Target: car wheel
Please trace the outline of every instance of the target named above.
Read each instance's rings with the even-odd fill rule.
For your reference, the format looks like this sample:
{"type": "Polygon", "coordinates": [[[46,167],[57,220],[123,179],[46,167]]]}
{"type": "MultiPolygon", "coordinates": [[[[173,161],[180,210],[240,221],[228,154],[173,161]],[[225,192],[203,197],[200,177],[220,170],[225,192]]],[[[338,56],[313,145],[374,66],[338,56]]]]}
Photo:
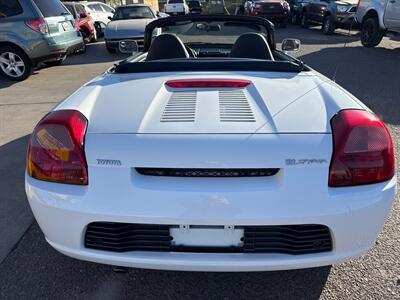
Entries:
{"type": "Polygon", "coordinates": [[[94,43],[98,41],[97,29],[95,29],[94,31],[93,29],[93,34],[90,40],[91,43],[94,43]]]}
{"type": "Polygon", "coordinates": [[[15,81],[21,81],[26,79],[32,74],[33,70],[33,65],[31,61],[27,55],[21,50],[16,47],[10,46],[0,47],[0,73],[8,79],[15,81]]]}
{"type": "Polygon", "coordinates": [[[298,23],[298,17],[296,13],[293,13],[292,17],[291,15],[291,22],[293,25],[297,25],[298,23]]]}
{"type": "Polygon", "coordinates": [[[374,47],[376,46],[382,41],[384,34],[380,29],[378,19],[376,18],[369,18],[363,22],[361,30],[361,41],[363,46],[366,47],[374,47]]]}
{"type": "Polygon", "coordinates": [[[101,25],[98,23],[96,23],[94,24],[97,37],[102,37],[103,35],[103,31],[101,25]]]}
{"type": "Polygon", "coordinates": [[[86,53],[86,49],[87,50],[85,42],[83,40],[82,44],[82,48],[75,52],[78,54],[82,54],[86,53]]]}
{"type": "Polygon", "coordinates": [[[322,30],[325,35],[332,35],[334,32],[336,28],[335,27],[335,23],[334,19],[332,15],[328,15],[323,19],[322,30]]]}
{"type": "Polygon", "coordinates": [[[306,14],[304,12],[301,19],[301,26],[304,28],[308,28],[309,26],[309,22],[306,14]]]}
{"type": "Polygon", "coordinates": [[[46,66],[52,67],[57,66],[59,66],[65,61],[66,57],[65,55],[64,57],[63,57],[60,59],[53,61],[45,62],[46,66]]]}
{"type": "Polygon", "coordinates": [[[106,46],[108,52],[111,53],[116,53],[116,49],[106,46]]]}
{"type": "Polygon", "coordinates": [[[285,16],[285,18],[281,19],[279,24],[280,28],[286,28],[287,26],[288,20],[285,16]]]}

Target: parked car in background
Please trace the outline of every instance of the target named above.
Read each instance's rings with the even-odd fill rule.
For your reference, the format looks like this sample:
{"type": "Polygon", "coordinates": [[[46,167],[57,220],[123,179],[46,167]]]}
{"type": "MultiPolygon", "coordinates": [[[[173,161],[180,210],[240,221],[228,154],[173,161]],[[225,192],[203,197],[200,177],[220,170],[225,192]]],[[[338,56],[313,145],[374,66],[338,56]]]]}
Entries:
{"type": "Polygon", "coordinates": [[[290,6],[290,17],[291,23],[295,25],[299,24],[302,17],[303,12],[305,7],[309,2],[311,0],[289,0],[288,2],[290,6]]]}
{"type": "Polygon", "coordinates": [[[91,17],[94,23],[98,37],[103,35],[106,26],[110,20],[109,18],[114,16],[115,10],[115,9],[110,6],[105,4],[101,2],[81,2],[85,7],[86,11],[91,17]]]}
{"type": "Polygon", "coordinates": [[[75,30],[73,25],[74,21],[73,17],[63,5],[58,0],[50,2],[46,0],[0,0],[0,74],[9,79],[18,81],[23,80],[30,76],[34,69],[38,64],[43,62],[49,65],[57,65],[61,64],[67,55],[76,51],[83,50],[84,44],[81,35],[75,30]]]}
{"type": "Polygon", "coordinates": [[[224,0],[209,0],[208,3],[207,10],[207,14],[213,15],[228,14],[230,14],[229,13],[226,7],[225,2],[224,0]]]}
{"type": "Polygon", "coordinates": [[[77,2],[64,2],[64,4],[74,17],[75,21],[75,29],[81,33],[86,43],[87,42],[97,42],[97,33],[94,24],[93,20],[90,15],[86,12],[85,6],[77,2]]]}
{"type": "Polygon", "coordinates": [[[111,53],[117,52],[119,48],[119,42],[122,40],[134,40],[137,42],[139,50],[143,47],[144,34],[145,26],[157,17],[157,13],[148,6],[139,4],[135,4],[133,5],[129,5],[117,7],[114,15],[111,20],[107,25],[104,33],[106,48],[111,53]]]}
{"type": "Polygon", "coordinates": [[[168,0],[164,7],[164,12],[170,15],[181,15],[188,14],[189,12],[189,7],[186,1],[187,0],[168,0]]]}
{"type": "Polygon", "coordinates": [[[385,35],[389,35],[393,38],[397,38],[400,34],[400,1],[388,0],[377,1],[375,0],[361,0],[356,14],[356,19],[361,25],[361,41],[364,47],[373,47],[377,46],[385,35]]]}
{"type": "Polygon", "coordinates": [[[248,15],[263,17],[271,21],[278,21],[281,27],[286,27],[287,25],[290,13],[290,6],[288,2],[284,0],[259,0],[255,1],[250,1],[249,5],[244,6],[248,8],[248,15]]]}
{"type": "Polygon", "coordinates": [[[201,14],[202,10],[202,7],[200,1],[196,0],[189,0],[188,3],[189,9],[189,13],[194,14],[201,14]]]}
{"type": "Polygon", "coordinates": [[[341,1],[323,0],[312,0],[309,4],[305,6],[303,12],[301,21],[301,25],[306,28],[311,24],[318,24],[322,25],[322,33],[329,35],[333,34],[336,28],[345,28],[356,27],[355,20],[355,13],[357,9],[357,4],[358,0],[345,0],[341,1]]]}

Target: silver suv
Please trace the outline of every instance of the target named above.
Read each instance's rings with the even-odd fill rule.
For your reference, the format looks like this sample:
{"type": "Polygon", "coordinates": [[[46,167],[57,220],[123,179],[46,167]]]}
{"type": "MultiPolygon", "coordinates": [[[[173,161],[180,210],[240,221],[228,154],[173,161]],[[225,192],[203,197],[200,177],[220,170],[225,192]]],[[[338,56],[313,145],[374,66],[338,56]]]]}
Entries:
{"type": "Polygon", "coordinates": [[[74,27],[74,20],[71,14],[59,0],[0,0],[0,74],[11,80],[20,81],[26,79],[33,71],[38,64],[43,62],[52,66],[61,64],[67,55],[76,51],[85,49],[81,34],[74,27]]]}
{"type": "Polygon", "coordinates": [[[361,41],[364,47],[373,47],[377,46],[385,35],[389,35],[393,37],[400,35],[400,0],[360,0],[356,15],[356,19],[361,25],[361,41]]]}

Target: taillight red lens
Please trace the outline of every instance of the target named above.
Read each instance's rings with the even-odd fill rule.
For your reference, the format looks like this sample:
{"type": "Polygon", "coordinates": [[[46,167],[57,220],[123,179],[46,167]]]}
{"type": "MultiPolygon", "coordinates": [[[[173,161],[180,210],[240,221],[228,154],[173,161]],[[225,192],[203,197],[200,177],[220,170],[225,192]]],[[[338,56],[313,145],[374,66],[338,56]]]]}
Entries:
{"type": "Polygon", "coordinates": [[[226,79],[184,79],[182,80],[169,80],[164,84],[168,86],[174,88],[240,88],[248,86],[252,82],[248,80],[226,79]]]}
{"type": "Polygon", "coordinates": [[[30,176],[37,179],[47,181],[70,184],[87,185],[88,181],[87,165],[83,147],[88,121],[80,112],[73,110],[61,110],[52,112],[42,119],[35,128],[31,136],[28,147],[27,164],[27,171],[30,176]]]}
{"type": "Polygon", "coordinates": [[[37,18],[39,19],[31,19],[26,21],[26,25],[32,29],[43,34],[47,34],[49,33],[49,29],[46,20],[42,18],[37,18]]]}
{"type": "Polygon", "coordinates": [[[395,171],[394,151],[392,141],[389,133],[385,125],[375,114],[361,110],[343,110],[333,117],[331,123],[333,134],[334,149],[329,174],[329,186],[334,187],[348,186],[377,183],[391,179],[394,175],[395,171]]]}

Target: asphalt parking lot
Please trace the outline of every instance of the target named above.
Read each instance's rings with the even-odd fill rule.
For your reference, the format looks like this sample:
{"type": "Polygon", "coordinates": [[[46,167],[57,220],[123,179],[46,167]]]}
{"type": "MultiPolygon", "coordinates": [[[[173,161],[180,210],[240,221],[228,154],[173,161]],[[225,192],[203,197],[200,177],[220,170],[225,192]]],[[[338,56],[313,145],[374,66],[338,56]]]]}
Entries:
{"type": "MultiPolygon", "coordinates": [[[[124,56],[108,54],[103,44],[100,42],[89,46],[86,54],[70,56],[61,67],[39,69],[31,78],[23,82],[16,83],[0,79],[0,299],[70,299],[74,298],[99,299],[320,299],[400,299],[400,206],[398,197],[390,217],[374,248],[366,255],[354,261],[330,267],[279,272],[235,273],[214,273],[174,272],[132,269],[125,273],[113,273],[113,267],[74,260],[56,252],[45,241],[43,235],[32,216],[25,197],[23,180],[27,139],[34,125],[48,110],[84,83],[98,75],[124,56]]],[[[302,50],[295,55],[318,71],[333,79],[360,99],[372,109],[388,124],[396,147],[397,165],[399,170],[400,124],[400,43],[386,40],[377,49],[362,48],[355,31],[349,35],[343,30],[333,36],[325,36],[317,29],[304,30],[298,27],[277,30],[277,42],[284,37],[298,37],[303,43],[302,50]]]]}

